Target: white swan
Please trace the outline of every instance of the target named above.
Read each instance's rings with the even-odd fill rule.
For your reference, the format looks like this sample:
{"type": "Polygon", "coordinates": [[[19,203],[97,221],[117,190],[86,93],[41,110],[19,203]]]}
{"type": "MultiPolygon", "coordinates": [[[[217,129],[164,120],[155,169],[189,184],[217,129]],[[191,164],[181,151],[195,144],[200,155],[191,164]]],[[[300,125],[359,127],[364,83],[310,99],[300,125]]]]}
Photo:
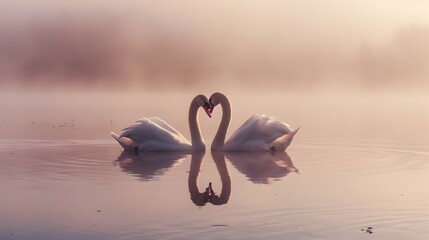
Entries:
{"type": "Polygon", "coordinates": [[[225,142],[225,138],[231,117],[231,106],[227,97],[221,93],[213,93],[209,100],[211,107],[210,113],[212,112],[215,106],[219,104],[222,106],[223,113],[221,122],[218,130],[212,143],[211,148],[213,150],[238,151],[285,151],[292,141],[294,136],[300,128],[294,130],[287,124],[277,120],[273,117],[262,114],[255,114],[249,118],[246,122],[233,133],[229,139],[225,142]]]}
{"type": "Polygon", "coordinates": [[[111,132],[111,136],[118,141],[121,146],[126,150],[131,151],[177,151],[200,150],[205,149],[205,144],[200,131],[198,121],[198,110],[201,106],[205,110],[209,117],[211,117],[210,106],[207,98],[203,95],[198,95],[191,102],[189,110],[189,119],[188,117],[192,144],[180,133],[164,121],[157,117],[152,117],[139,119],[135,124],[122,130],[121,136],[111,132]]]}

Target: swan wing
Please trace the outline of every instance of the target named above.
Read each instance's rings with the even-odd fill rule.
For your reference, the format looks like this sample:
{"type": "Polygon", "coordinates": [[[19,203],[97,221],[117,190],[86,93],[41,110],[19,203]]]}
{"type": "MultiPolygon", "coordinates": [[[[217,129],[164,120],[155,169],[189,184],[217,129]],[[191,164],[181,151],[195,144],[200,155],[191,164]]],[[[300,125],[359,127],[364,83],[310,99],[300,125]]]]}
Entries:
{"type": "Polygon", "coordinates": [[[240,139],[244,140],[249,139],[247,140],[254,139],[261,139],[267,142],[271,142],[280,137],[293,131],[290,126],[283,122],[276,120],[275,117],[264,115],[266,114],[254,114],[241,126],[232,134],[229,140],[240,139]]]}
{"type": "Polygon", "coordinates": [[[141,118],[136,123],[129,127],[125,128],[120,136],[120,138],[124,137],[133,140],[141,149],[145,150],[183,150],[188,148],[191,144],[179,133],[170,126],[163,121],[158,118],[160,121],[153,121],[149,118],[141,118]],[[170,131],[171,128],[175,131],[170,131]],[[157,124],[160,122],[161,121],[161,124],[157,124]]]}
{"type": "Polygon", "coordinates": [[[288,146],[289,146],[293,139],[293,138],[299,130],[301,128],[297,128],[291,132],[280,137],[274,141],[272,143],[270,148],[272,148],[277,151],[285,151],[288,146]]]}
{"type": "Polygon", "coordinates": [[[241,126],[237,129],[225,143],[225,148],[229,150],[247,151],[250,150],[259,151],[270,150],[271,144],[277,139],[289,133],[293,132],[289,125],[283,122],[279,121],[274,117],[263,114],[254,114],[241,126]]]}
{"type": "Polygon", "coordinates": [[[137,146],[135,142],[131,139],[126,137],[121,137],[113,132],[111,132],[111,136],[116,140],[118,141],[118,142],[124,149],[125,150],[131,151],[132,150],[137,146]]]}
{"type": "Polygon", "coordinates": [[[161,119],[162,118],[156,117],[149,117],[147,119],[159,125],[159,126],[172,133],[182,137],[183,138],[184,138],[182,134],[170,125],[161,119]]]}

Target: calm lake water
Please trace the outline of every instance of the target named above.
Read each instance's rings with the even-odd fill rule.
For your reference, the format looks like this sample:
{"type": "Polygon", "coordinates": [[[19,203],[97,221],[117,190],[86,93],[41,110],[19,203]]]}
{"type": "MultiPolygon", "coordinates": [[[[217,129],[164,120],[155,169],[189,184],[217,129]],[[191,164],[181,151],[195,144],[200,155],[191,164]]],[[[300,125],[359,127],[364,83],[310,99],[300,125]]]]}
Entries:
{"type": "MultiPolygon", "coordinates": [[[[239,93],[235,91],[228,93],[234,109],[230,130],[234,130],[254,113],[266,113],[301,129],[286,153],[225,153],[212,151],[188,153],[141,153],[137,155],[122,153],[121,148],[109,134],[111,130],[118,132],[142,116],[159,116],[185,135],[189,139],[187,112],[190,100],[200,92],[128,93],[68,93],[2,92],[0,96],[0,239],[241,239],[429,239],[429,97],[421,95],[381,94],[313,94],[274,92],[239,93]],[[210,199],[203,193],[211,181],[215,195],[210,199]]],[[[212,120],[200,113],[201,128],[207,143],[211,142],[220,119],[220,109],[215,109],[212,120]]]]}

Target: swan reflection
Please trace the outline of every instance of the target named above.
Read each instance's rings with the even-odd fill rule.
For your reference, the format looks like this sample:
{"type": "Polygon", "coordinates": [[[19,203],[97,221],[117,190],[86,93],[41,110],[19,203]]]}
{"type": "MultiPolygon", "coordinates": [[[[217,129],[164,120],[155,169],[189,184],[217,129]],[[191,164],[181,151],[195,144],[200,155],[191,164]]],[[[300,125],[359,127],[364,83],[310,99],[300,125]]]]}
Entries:
{"type": "Polygon", "coordinates": [[[177,152],[142,152],[138,153],[124,151],[121,154],[115,162],[115,163],[121,167],[124,172],[137,176],[144,181],[148,181],[153,179],[154,177],[162,175],[180,159],[186,158],[187,154],[181,151],[177,152]]]}
{"type": "Polygon", "coordinates": [[[208,187],[201,193],[198,187],[198,178],[200,171],[201,165],[205,152],[198,151],[200,152],[192,152],[191,162],[188,180],[188,186],[190,194],[190,197],[193,203],[198,206],[204,206],[208,201],[214,205],[222,205],[227,203],[229,199],[231,191],[231,180],[227,168],[225,161],[225,157],[223,152],[212,151],[212,156],[217,168],[219,174],[221,178],[222,187],[221,188],[220,194],[216,194],[216,192],[213,188],[211,183],[208,183],[208,187]]]}
{"type": "Polygon", "coordinates": [[[231,162],[235,168],[242,173],[251,181],[254,183],[270,184],[271,179],[278,180],[283,177],[287,175],[291,172],[299,173],[299,170],[294,166],[290,156],[289,156],[287,152],[225,152],[226,156],[231,162]]]}

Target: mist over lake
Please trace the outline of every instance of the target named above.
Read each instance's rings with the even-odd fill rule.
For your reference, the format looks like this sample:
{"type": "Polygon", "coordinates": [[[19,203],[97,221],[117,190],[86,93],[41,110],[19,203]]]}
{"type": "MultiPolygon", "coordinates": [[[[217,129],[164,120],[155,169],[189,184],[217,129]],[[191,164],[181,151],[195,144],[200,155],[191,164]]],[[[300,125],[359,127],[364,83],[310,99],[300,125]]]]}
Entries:
{"type": "MultiPolygon", "coordinates": [[[[103,1],[0,1],[0,107],[0,239],[202,239],[338,239],[426,239],[429,234],[429,143],[429,71],[429,4],[422,1],[332,2],[286,1],[277,2],[221,1],[214,3],[190,1],[123,2],[103,1]],[[226,140],[255,113],[266,115],[299,130],[285,151],[210,151],[224,112],[221,105],[214,106],[210,96],[216,92],[224,93],[231,103],[231,117],[226,140]],[[194,97],[200,94],[206,96],[197,117],[206,149],[197,151],[126,151],[111,135],[111,131],[119,135],[142,118],[159,117],[191,143],[189,109],[194,97]]],[[[148,134],[155,140],[159,131],[148,134]]]]}

